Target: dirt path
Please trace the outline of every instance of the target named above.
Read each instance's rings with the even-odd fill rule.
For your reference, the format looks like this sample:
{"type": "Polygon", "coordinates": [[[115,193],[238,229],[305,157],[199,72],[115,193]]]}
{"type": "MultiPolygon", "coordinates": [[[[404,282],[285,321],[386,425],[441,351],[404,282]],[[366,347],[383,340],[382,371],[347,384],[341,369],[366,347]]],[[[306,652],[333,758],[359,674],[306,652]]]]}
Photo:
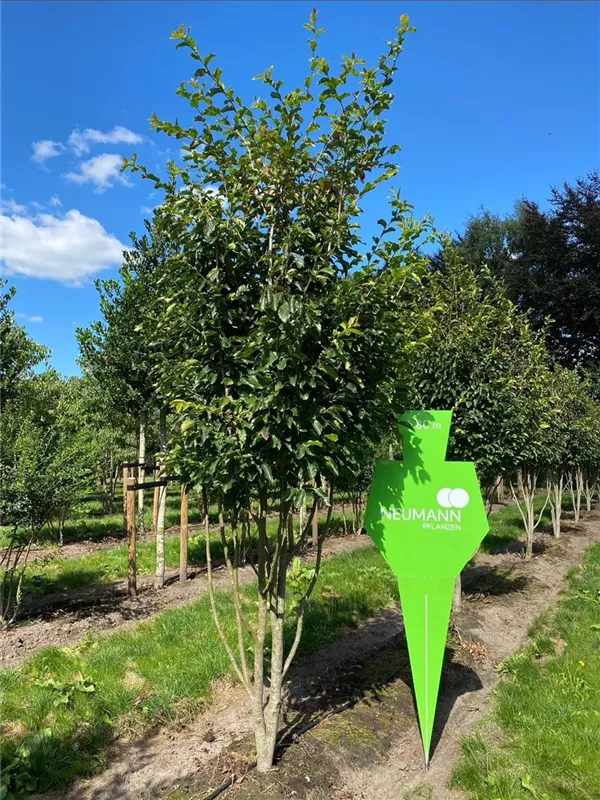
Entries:
{"type": "MultiPolygon", "coordinates": [[[[40,649],[50,646],[67,647],[82,641],[88,633],[121,631],[135,626],[142,620],[146,620],[166,608],[178,608],[194,601],[207,592],[206,568],[190,568],[188,581],[180,584],[178,570],[168,570],[165,589],[159,590],[153,589],[153,576],[138,577],[138,597],[134,600],[127,597],[127,580],[120,580],[102,584],[96,584],[71,592],[67,598],[61,594],[44,598],[47,610],[40,609],[36,617],[3,631],[1,635],[2,644],[0,662],[3,667],[16,667],[40,649]]],[[[323,554],[326,558],[370,544],[370,540],[364,535],[339,536],[325,539],[323,554]]],[[[224,569],[216,569],[215,584],[217,588],[229,586],[229,579],[224,569]]],[[[249,566],[240,570],[240,582],[249,582],[254,576],[253,569],[249,566]]],[[[308,563],[314,558],[309,548],[306,558],[308,563]]]]}
{"type": "MultiPolygon", "coordinates": [[[[382,762],[358,771],[352,770],[343,775],[344,784],[354,800],[398,800],[403,794],[412,790],[429,800],[456,800],[465,795],[447,788],[447,784],[460,753],[460,741],[489,710],[489,698],[498,681],[496,665],[525,644],[529,627],[542,611],[555,603],[564,585],[564,578],[569,569],[580,561],[585,550],[600,539],[600,523],[597,519],[588,519],[583,526],[574,526],[557,542],[544,536],[545,552],[534,559],[531,565],[515,560],[501,580],[504,585],[499,596],[487,602],[467,602],[457,624],[463,639],[481,643],[475,674],[463,670],[450,668],[438,702],[438,716],[444,723],[443,732],[435,749],[428,772],[424,772],[422,749],[415,725],[399,740],[392,745],[382,762]],[[510,581],[516,582],[516,591],[511,591],[508,585],[510,581]]],[[[478,560],[478,567],[488,568],[494,557],[486,556],[478,560]]]]}
{"type": "MultiPolygon", "coordinates": [[[[295,689],[288,702],[287,724],[299,724],[344,702],[352,706],[318,725],[285,751],[277,771],[261,777],[253,771],[222,796],[232,800],[303,798],[307,800],[401,800],[408,791],[423,789],[415,796],[435,800],[455,800],[458,796],[445,787],[459,752],[459,740],[487,713],[489,696],[497,681],[496,664],[521,645],[533,620],[558,597],[567,569],[580,561],[584,550],[600,539],[600,522],[597,517],[567,531],[560,541],[541,536],[541,554],[528,563],[514,553],[478,557],[476,566],[465,573],[465,587],[475,590],[457,622],[464,642],[451,647],[445,666],[438,706],[435,736],[439,739],[427,774],[424,770],[422,750],[415,717],[401,614],[397,606],[382,610],[378,616],[294,668],[291,680],[295,689]]],[[[134,800],[202,798],[229,775],[243,773],[243,765],[251,760],[251,719],[248,701],[241,688],[225,681],[215,688],[213,704],[191,725],[181,729],[164,729],[136,742],[119,742],[112,750],[108,770],[68,791],[43,795],[44,800],[134,800]]]]}

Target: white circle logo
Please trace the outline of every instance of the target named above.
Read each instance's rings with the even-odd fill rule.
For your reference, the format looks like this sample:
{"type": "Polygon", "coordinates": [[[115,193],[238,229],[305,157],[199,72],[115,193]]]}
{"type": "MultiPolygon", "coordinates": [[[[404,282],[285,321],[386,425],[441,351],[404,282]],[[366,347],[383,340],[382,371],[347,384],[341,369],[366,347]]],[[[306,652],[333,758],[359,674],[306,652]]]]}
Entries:
{"type": "Polygon", "coordinates": [[[448,488],[442,488],[437,494],[437,501],[443,508],[464,508],[469,502],[470,498],[468,492],[461,488],[452,489],[448,488]]]}

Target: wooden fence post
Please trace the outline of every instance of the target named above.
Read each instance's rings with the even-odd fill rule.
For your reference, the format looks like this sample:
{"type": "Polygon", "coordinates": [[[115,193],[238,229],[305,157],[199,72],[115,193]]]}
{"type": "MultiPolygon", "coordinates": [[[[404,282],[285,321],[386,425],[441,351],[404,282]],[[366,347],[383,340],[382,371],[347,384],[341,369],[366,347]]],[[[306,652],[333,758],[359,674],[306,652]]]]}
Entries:
{"type": "Polygon", "coordinates": [[[126,533],[127,527],[127,484],[129,476],[129,466],[123,466],[122,471],[122,479],[123,501],[123,519],[124,529],[126,533]]]}
{"type": "Polygon", "coordinates": [[[180,572],[179,579],[182,583],[186,581],[187,577],[188,553],[188,520],[189,498],[188,485],[183,483],[181,489],[180,533],[180,572]]]}
{"type": "Polygon", "coordinates": [[[128,596],[134,599],[137,595],[136,564],[136,537],[135,514],[135,493],[133,489],[128,489],[128,487],[133,487],[136,483],[135,477],[131,477],[127,479],[125,491],[126,493],[126,530],[128,541],[128,596]]]}

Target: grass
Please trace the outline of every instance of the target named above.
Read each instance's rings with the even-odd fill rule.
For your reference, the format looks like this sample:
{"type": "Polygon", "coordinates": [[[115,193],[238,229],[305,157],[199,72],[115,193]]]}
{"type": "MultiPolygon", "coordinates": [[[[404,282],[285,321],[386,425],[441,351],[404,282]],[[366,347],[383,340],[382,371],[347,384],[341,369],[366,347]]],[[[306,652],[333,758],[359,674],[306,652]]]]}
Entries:
{"type": "Polygon", "coordinates": [[[587,550],[582,566],[572,570],[568,577],[568,589],[555,612],[543,615],[530,630],[530,645],[499,666],[504,676],[495,694],[493,712],[480,732],[463,741],[463,757],[452,778],[452,785],[465,790],[472,800],[597,800],[600,796],[600,607],[600,543],[587,550]]]}
{"type": "MultiPolygon", "coordinates": [[[[30,775],[30,790],[48,790],[69,784],[78,777],[95,772],[105,766],[105,748],[116,734],[138,735],[153,724],[191,718],[210,696],[212,682],[230,673],[230,667],[214,629],[207,596],[184,608],[168,610],[130,631],[91,638],[75,648],[49,648],[32,657],[21,669],[2,671],[2,760],[16,786],[18,779],[25,786],[30,775]]],[[[341,635],[343,630],[370,616],[397,598],[397,582],[375,548],[341,555],[326,562],[306,616],[301,652],[305,655],[319,649],[341,635]]],[[[218,604],[226,629],[234,633],[233,610],[228,594],[218,594],[218,604]]],[[[251,611],[256,587],[252,584],[244,588],[245,603],[251,611]]],[[[293,634],[291,623],[287,629],[288,645],[293,634]]]]}
{"type": "MultiPolygon", "coordinates": [[[[58,555],[39,559],[28,567],[26,571],[23,586],[24,598],[42,597],[52,593],[68,591],[98,583],[104,583],[127,577],[128,550],[126,543],[74,558],[62,558],[58,555]]],[[[137,575],[148,575],[155,572],[156,543],[152,540],[145,542],[139,542],[137,546],[137,575]]],[[[193,566],[203,566],[206,562],[206,548],[204,534],[190,536],[188,542],[188,565],[193,566]]],[[[168,536],[165,541],[165,559],[167,570],[179,567],[180,542],[179,536],[168,536]]],[[[212,558],[217,559],[224,555],[219,533],[213,533],[211,547],[212,558]]],[[[333,516],[331,522],[331,533],[339,533],[343,531],[343,522],[341,516],[333,516]]],[[[269,522],[267,530],[274,531],[275,522],[269,522]]]]}
{"type": "MultiPolygon", "coordinates": [[[[91,540],[95,541],[111,537],[123,538],[122,496],[119,490],[115,498],[114,506],[117,513],[107,515],[103,513],[101,501],[94,495],[82,502],[73,511],[70,518],[66,520],[64,530],[64,544],[91,540]]],[[[172,487],[167,494],[165,524],[167,528],[180,523],[180,495],[177,487],[177,491],[172,487]]],[[[189,525],[202,523],[203,514],[198,503],[191,497],[189,508],[189,525]]],[[[152,524],[152,512],[153,496],[151,490],[147,490],[144,515],[145,526],[149,530],[152,524]]],[[[40,545],[56,543],[56,531],[46,527],[39,536],[40,545]]],[[[218,522],[218,508],[214,506],[209,511],[212,523],[218,522]]],[[[5,533],[0,530],[0,546],[6,546],[5,533]]]]}
{"type": "MultiPolygon", "coordinates": [[[[123,544],[74,558],[50,557],[33,562],[26,572],[24,583],[24,598],[42,597],[52,593],[73,590],[97,583],[103,583],[127,577],[127,544],[123,544]]],[[[489,517],[490,531],[482,543],[481,550],[486,553],[498,552],[523,535],[522,521],[517,508],[509,506],[489,517]]],[[[138,542],[137,554],[138,575],[148,575],[153,573],[155,568],[155,541],[138,542]]],[[[204,536],[190,536],[188,548],[188,561],[191,566],[203,566],[205,562],[205,549],[204,536]]],[[[168,537],[164,546],[167,569],[177,568],[179,564],[179,537],[168,537]]],[[[331,523],[331,533],[341,533],[344,529],[341,515],[333,515],[331,523]]],[[[223,555],[219,537],[215,534],[211,549],[214,559],[223,555]]],[[[550,522],[550,512],[548,507],[545,512],[543,522],[550,522]]],[[[540,508],[544,501],[540,498],[537,502],[540,508]]]]}
{"type": "MultiPolygon", "coordinates": [[[[105,748],[115,735],[138,735],[154,724],[193,718],[210,696],[213,681],[229,674],[231,669],[214,630],[207,596],[188,606],[168,610],[126,632],[90,638],[73,648],[46,648],[17,670],[3,670],[0,676],[2,695],[3,763],[15,787],[20,780],[23,789],[46,790],[66,785],[79,777],[98,771],[106,764],[105,748]]],[[[300,653],[314,652],[397,598],[397,583],[374,547],[327,560],[307,613],[300,653]]],[[[116,548],[79,559],[61,562],[54,579],[66,586],[68,573],[74,581],[83,563],[96,564],[96,575],[103,564],[112,564],[125,575],[126,556],[124,548],[116,548]]],[[[521,534],[518,511],[511,506],[490,517],[491,532],[486,540],[488,551],[504,545],[521,534]]],[[[221,593],[217,599],[226,630],[234,631],[232,605],[227,593],[221,593]]],[[[153,543],[142,543],[140,561],[149,572],[153,566],[153,543]]],[[[168,540],[168,563],[176,565],[178,557],[178,538],[168,540]]],[[[245,600],[251,613],[255,584],[244,587],[245,600]]],[[[201,540],[190,548],[190,558],[201,558],[201,540]]],[[[585,631],[591,639],[599,637],[588,626],[585,631]]],[[[586,608],[593,596],[579,602],[586,608]]],[[[91,576],[95,567],[88,566],[87,577],[91,576]]],[[[291,625],[285,635],[292,636],[291,625]]]]}

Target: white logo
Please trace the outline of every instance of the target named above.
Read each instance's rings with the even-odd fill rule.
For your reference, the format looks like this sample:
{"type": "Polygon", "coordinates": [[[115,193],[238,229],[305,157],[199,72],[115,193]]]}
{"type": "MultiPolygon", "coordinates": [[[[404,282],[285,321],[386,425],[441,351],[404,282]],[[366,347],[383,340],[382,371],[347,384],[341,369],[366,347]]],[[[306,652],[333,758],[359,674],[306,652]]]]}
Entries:
{"type": "Polygon", "coordinates": [[[469,503],[470,499],[468,492],[461,488],[452,489],[448,488],[442,488],[437,494],[437,502],[444,508],[455,508],[462,509],[469,503]]]}

